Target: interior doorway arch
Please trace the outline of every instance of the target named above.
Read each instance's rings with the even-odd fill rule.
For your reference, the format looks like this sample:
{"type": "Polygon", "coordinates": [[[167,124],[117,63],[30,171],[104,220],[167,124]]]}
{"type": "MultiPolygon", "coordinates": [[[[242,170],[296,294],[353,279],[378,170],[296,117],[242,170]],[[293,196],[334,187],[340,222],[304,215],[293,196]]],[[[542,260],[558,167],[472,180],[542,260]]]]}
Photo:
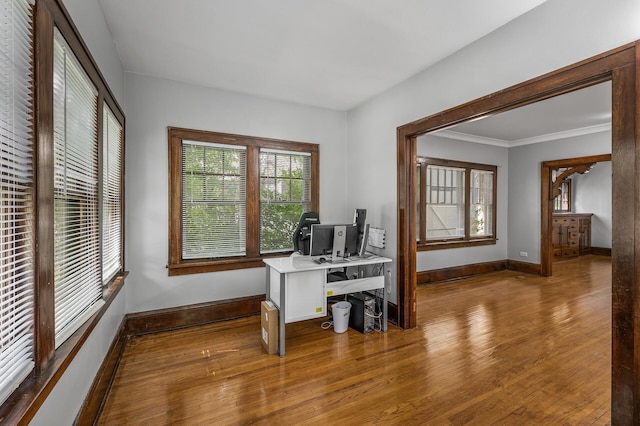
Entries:
{"type": "Polygon", "coordinates": [[[636,129],[640,128],[640,98],[636,89],[637,74],[635,58],[640,58],[638,43],[632,43],[597,56],[459,106],[401,126],[397,130],[397,163],[398,177],[397,242],[398,322],[403,329],[416,327],[416,241],[415,176],[416,138],[420,135],[476,118],[505,111],[607,81],[612,83],[612,220],[613,224],[612,245],[612,424],[640,424],[640,357],[635,357],[636,342],[640,345],[640,308],[640,268],[635,268],[635,254],[640,252],[640,232],[636,232],[635,211],[640,212],[640,166],[640,148],[636,149],[636,129]]]}
{"type": "Polygon", "coordinates": [[[607,161],[611,161],[611,154],[600,155],[548,161],[541,163],[541,213],[540,268],[540,275],[545,276],[552,276],[553,257],[551,235],[551,226],[553,210],[552,201],[554,197],[552,193],[552,171],[561,168],[578,168],[582,166],[586,167],[595,163],[607,161]]]}

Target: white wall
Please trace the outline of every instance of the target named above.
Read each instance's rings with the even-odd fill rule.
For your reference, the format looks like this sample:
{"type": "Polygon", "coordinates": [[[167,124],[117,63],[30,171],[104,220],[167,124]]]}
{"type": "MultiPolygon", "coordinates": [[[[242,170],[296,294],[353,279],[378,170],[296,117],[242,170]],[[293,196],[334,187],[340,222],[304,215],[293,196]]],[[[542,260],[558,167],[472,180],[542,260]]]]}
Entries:
{"type": "MultiPolygon", "coordinates": [[[[444,110],[588,58],[640,38],[640,2],[633,0],[549,0],[537,8],[382,94],[348,112],[348,143],[349,161],[354,161],[354,153],[373,152],[387,161],[376,163],[376,168],[352,167],[347,169],[348,182],[357,182],[348,195],[357,199],[367,193],[367,209],[388,212],[382,218],[381,224],[387,231],[388,248],[385,254],[395,259],[397,254],[397,215],[394,211],[397,201],[395,152],[397,127],[412,121],[444,110]]],[[[524,235],[510,235],[515,226],[510,220],[508,231],[508,258],[520,259],[517,253],[522,250],[529,252],[528,262],[539,262],[539,236],[535,226],[539,226],[539,213],[526,225],[534,227],[524,235]]],[[[512,197],[511,177],[519,167],[509,161],[509,205],[511,218],[512,197]]],[[[455,264],[467,264],[467,259],[456,254],[455,264]]],[[[538,187],[530,189],[532,198],[540,192],[538,187]]],[[[453,265],[438,264],[434,262],[429,269],[453,265]]],[[[395,278],[395,263],[392,274],[395,278]]]]}
{"type": "Polygon", "coordinates": [[[417,155],[459,161],[472,162],[497,166],[497,226],[496,233],[498,240],[495,245],[417,252],[417,271],[428,270],[460,265],[462,260],[465,264],[486,262],[505,259],[507,255],[507,235],[508,213],[507,205],[508,195],[509,156],[507,148],[480,144],[444,138],[429,133],[418,138],[417,155]]]}
{"type": "MultiPolygon", "coordinates": [[[[540,208],[541,178],[540,174],[541,162],[546,161],[611,153],[611,132],[603,132],[554,141],[509,148],[509,217],[508,234],[509,238],[508,253],[508,258],[533,263],[540,263],[540,208]],[[528,258],[520,257],[519,252],[528,252],[528,258]]],[[[611,187],[609,179],[609,192],[611,187]]]]}
{"type": "Polygon", "coordinates": [[[602,162],[597,164],[587,173],[582,175],[578,174],[574,175],[572,181],[572,200],[574,211],[578,213],[593,213],[591,229],[592,235],[591,245],[594,247],[605,248],[612,248],[612,166],[611,162],[602,162]]]}
{"type": "Polygon", "coordinates": [[[126,197],[127,217],[126,261],[130,271],[126,288],[129,313],[266,293],[264,268],[170,277],[166,268],[168,257],[168,150],[167,127],[170,126],[314,143],[320,144],[320,217],[323,222],[344,221],[346,193],[345,158],[345,113],[287,103],[132,74],[126,74],[126,101],[128,109],[126,176],[127,193],[126,197]]]}
{"type": "Polygon", "coordinates": [[[63,0],[65,6],[93,57],[114,96],[122,109],[126,110],[124,103],[124,70],[120,60],[103,13],[98,0],[63,0]]]}

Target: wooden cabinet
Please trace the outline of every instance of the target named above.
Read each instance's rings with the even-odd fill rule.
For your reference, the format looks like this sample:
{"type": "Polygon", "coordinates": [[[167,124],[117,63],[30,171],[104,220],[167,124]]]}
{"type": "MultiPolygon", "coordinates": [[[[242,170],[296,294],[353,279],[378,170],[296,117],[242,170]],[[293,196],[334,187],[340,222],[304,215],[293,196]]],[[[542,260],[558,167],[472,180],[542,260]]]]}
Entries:
{"type": "Polygon", "coordinates": [[[591,253],[591,213],[561,213],[552,215],[552,237],[553,259],[556,260],[572,258],[591,253]]]}

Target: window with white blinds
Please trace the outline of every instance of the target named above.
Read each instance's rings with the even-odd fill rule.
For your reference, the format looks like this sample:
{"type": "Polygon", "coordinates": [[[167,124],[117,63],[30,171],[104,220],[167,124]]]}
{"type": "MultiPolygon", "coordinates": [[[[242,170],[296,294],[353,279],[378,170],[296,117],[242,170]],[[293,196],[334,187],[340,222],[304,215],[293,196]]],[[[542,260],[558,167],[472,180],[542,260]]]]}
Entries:
{"type": "Polygon", "coordinates": [[[103,284],[107,284],[122,268],[121,250],[122,228],[122,202],[121,198],[122,190],[122,127],[106,103],[103,108],[103,134],[102,197],[102,268],[103,284]]]}
{"type": "Polygon", "coordinates": [[[298,224],[302,213],[310,211],[311,201],[311,157],[310,153],[292,152],[262,148],[260,152],[260,253],[269,253],[293,250],[293,243],[292,236],[298,224]]]}
{"type": "Polygon", "coordinates": [[[183,140],[182,146],[182,259],[212,258],[246,255],[246,148],[242,146],[227,145],[183,140]]]}
{"type": "Polygon", "coordinates": [[[56,29],[54,39],[54,219],[55,301],[55,346],[59,346],[103,304],[101,274],[98,179],[98,98],[96,89],[60,33],[56,29]]]}
{"type": "Polygon", "coordinates": [[[308,211],[317,211],[319,204],[319,146],[316,144],[169,127],[169,259],[168,264],[169,276],[248,268],[263,267],[262,257],[290,251],[293,247],[292,236],[302,213],[308,211]]]}
{"type": "Polygon", "coordinates": [[[0,249],[0,404],[9,396],[33,369],[34,315],[34,259],[33,206],[34,202],[33,161],[33,99],[32,92],[33,78],[32,19],[33,3],[25,0],[0,0],[0,249]]]}

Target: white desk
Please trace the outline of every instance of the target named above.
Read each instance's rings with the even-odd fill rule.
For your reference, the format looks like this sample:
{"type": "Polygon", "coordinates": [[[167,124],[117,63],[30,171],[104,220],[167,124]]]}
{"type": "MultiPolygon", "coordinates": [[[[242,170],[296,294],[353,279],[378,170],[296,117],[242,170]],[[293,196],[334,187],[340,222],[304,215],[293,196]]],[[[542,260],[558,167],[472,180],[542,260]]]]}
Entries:
{"type": "Polygon", "coordinates": [[[338,263],[317,263],[309,256],[294,256],[278,258],[269,258],[263,260],[266,265],[266,298],[275,304],[279,311],[279,350],[280,356],[285,356],[285,324],[303,320],[322,317],[327,315],[327,297],[370,290],[383,289],[383,316],[382,327],[383,331],[387,332],[387,291],[385,291],[385,279],[384,268],[380,268],[381,275],[371,276],[367,271],[367,266],[373,266],[391,262],[389,258],[374,255],[363,258],[351,258],[347,261],[338,263]],[[339,281],[327,282],[327,275],[330,269],[345,268],[357,268],[358,278],[339,281]]]}

